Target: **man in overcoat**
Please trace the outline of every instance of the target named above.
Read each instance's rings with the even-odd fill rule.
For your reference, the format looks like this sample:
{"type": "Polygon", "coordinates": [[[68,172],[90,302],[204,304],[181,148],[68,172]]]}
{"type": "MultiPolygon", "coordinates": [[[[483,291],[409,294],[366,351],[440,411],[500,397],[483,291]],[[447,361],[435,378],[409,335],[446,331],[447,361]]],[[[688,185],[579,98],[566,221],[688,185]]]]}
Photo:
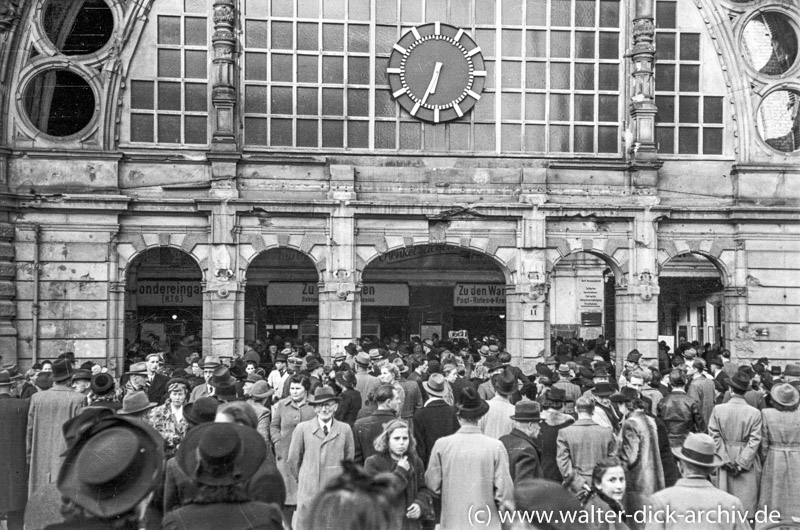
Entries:
{"type": "Polygon", "coordinates": [[[62,432],[62,425],[81,411],[85,403],[85,396],[72,390],[69,385],[74,370],[70,361],[66,359],[59,359],[53,365],[53,387],[48,390],[38,392],[32,396],[28,416],[26,441],[27,451],[27,461],[29,465],[29,476],[28,497],[31,498],[37,487],[56,482],[63,460],[62,454],[66,451],[66,444],[62,432]]]}
{"type": "Polygon", "coordinates": [[[293,433],[288,457],[290,473],[298,482],[296,528],[306,529],[313,499],[326,485],[329,481],[342,473],[342,460],[352,460],[354,455],[354,444],[352,432],[349,425],[334,419],[334,414],[340,398],[336,395],[331,387],[324,386],[317,389],[314,396],[307,401],[314,407],[316,417],[299,424],[293,433]]]}
{"type": "Polygon", "coordinates": [[[739,371],[728,381],[732,395],[731,399],[726,403],[716,405],[711,415],[708,428],[709,434],[715,441],[717,452],[725,461],[718,472],[715,483],[719,489],[735,495],[749,513],[753,514],[757,508],[761,468],[761,462],[758,456],[762,438],[762,417],[760,411],[747,403],[744,399],[744,395],[750,388],[750,379],[745,372],[739,371]]]}
{"type": "Polygon", "coordinates": [[[687,375],[691,378],[686,388],[687,395],[697,401],[706,426],[708,422],[715,403],[715,385],[713,379],[706,377],[705,366],[704,360],[696,359],[689,366],[687,375]]]}
{"type": "Polygon", "coordinates": [[[4,370],[0,374],[0,426],[0,445],[3,449],[3,458],[0,458],[0,512],[7,515],[7,530],[22,530],[28,486],[28,471],[26,463],[25,444],[30,399],[15,399],[10,394],[12,382],[9,372],[4,370]]]}
{"type": "Polygon", "coordinates": [[[480,527],[492,530],[500,530],[502,526],[499,517],[499,510],[505,511],[513,509],[513,484],[509,471],[507,453],[501,442],[484,435],[478,425],[478,420],[487,412],[489,407],[473,388],[467,388],[462,391],[461,401],[458,407],[458,416],[461,427],[456,433],[439,439],[434,445],[425,477],[428,488],[442,499],[441,530],[459,530],[472,527],[475,521],[470,519],[477,509],[484,510],[480,527]]]}
{"type": "Polygon", "coordinates": [[[418,455],[427,468],[432,448],[438,439],[455,433],[460,427],[456,414],[454,409],[443,400],[446,393],[445,378],[441,373],[434,373],[423,383],[428,399],[423,408],[416,411],[413,419],[414,425],[413,434],[417,443],[416,448],[418,455]]]}
{"type": "Polygon", "coordinates": [[[510,434],[501,437],[500,441],[504,446],[508,454],[510,475],[516,486],[527,480],[542,478],[542,471],[540,463],[540,450],[536,442],[541,428],[539,423],[542,419],[540,415],[540,407],[539,402],[525,401],[516,402],[514,414],[510,417],[514,422],[514,427],[510,434]]]}

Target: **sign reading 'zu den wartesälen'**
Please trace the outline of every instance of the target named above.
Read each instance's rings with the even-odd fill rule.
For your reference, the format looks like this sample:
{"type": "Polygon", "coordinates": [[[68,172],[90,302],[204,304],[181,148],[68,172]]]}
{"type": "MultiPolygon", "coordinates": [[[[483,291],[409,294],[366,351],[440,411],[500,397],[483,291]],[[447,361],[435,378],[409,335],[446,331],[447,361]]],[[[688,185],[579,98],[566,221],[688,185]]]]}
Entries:
{"type": "Polygon", "coordinates": [[[454,307],[504,307],[506,304],[505,285],[501,284],[456,284],[454,287],[454,307]]]}

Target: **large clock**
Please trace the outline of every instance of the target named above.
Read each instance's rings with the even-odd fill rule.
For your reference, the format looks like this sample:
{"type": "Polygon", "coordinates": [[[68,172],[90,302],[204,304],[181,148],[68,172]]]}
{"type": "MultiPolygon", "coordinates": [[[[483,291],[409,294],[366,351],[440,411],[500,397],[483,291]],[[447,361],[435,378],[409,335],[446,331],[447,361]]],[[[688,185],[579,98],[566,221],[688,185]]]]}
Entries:
{"type": "Polygon", "coordinates": [[[466,31],[441,22],[435,22],[410,28],[394,46],[389,62],[387,72],[393,96],[400,105],[415,118],[434,123],[440,123],[460,118],[470,111],[480,99],[485,84],[486,72],[480,48],[466,31]]]}

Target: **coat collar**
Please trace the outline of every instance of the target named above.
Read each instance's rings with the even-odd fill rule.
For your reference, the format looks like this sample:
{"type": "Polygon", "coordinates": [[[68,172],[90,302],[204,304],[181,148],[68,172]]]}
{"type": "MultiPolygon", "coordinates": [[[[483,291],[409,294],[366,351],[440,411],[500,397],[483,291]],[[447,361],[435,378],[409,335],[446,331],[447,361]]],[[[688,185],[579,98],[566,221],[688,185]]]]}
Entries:
{"type": "Polygon", "coordinates": [[[716,489],[710,481],[706,479],[702,478],[697,478],[694,477],[690,478],[682,478],[678,480],[675,486],[689,487],[696,488],[709,488],[716,489]]]}
{"type": "Polygon", "coordinates": [[[575,421],[572,425],[575,426],[587,426],[600,425],[596,423],[596,422],[589,418],[582,418],[584,419],[579,419],[575,421]]]}
{"type": "Polygon", "coordinates": [[[466,424],[461,426],[457,432],[464,434],[483,434],[483,432],[479,426],[477,425],[466,424]]]}
{"type": "Polygon", "coordinates": [[[536,441],[524,432],[514,427],[509,435],[523,440],[528,443],[536,447],[537,447],[536,441]]]}
{"type": "Polygon", "coordinates": [[[313,422],[314,427],[311,433],[318,438],[327,442],[339,436],[340,432],[340,428],[341,422],[340,422],[332,418],[330,430],[326,438],[324,434],[318,418],[314,417],[311,421],[313,422]]]}

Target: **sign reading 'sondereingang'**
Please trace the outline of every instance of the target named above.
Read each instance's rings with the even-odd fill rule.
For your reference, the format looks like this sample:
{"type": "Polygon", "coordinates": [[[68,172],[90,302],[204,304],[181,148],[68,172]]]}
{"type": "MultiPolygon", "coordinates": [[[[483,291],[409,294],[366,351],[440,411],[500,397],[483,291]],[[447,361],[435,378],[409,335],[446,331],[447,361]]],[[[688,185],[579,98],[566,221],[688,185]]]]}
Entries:
{"type": "Polygon", "coordinates": [[[138,306],[202,306],[202,290],[201,281],[155,280],[140,280],[137,284],[136,290],[138,306]]]}

